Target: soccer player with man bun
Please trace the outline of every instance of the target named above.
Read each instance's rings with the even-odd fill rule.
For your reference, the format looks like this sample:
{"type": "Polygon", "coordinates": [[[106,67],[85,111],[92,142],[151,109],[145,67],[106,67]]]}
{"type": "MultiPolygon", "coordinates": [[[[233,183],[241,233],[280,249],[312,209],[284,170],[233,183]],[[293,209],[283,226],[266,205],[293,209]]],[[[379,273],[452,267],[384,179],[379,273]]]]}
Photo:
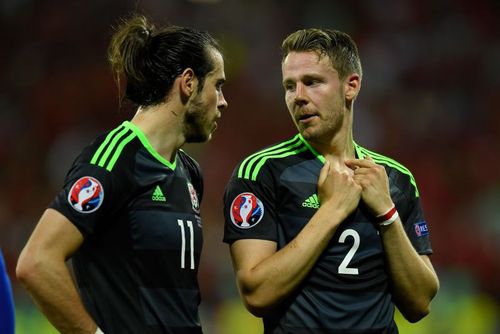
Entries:
{"type": "Polygon", "coordinates": [[[134,117],[99,137],[81,151],[68,172],[63,188],[43,214],[20,256],[17,267],[17,275],[43,313],[61,333],[92,334],[202,333],[198,312],[200,297],[197,276],[203,237],[200,207],[203,190],[203,181],[198,163],[180,149],[185,142],[205,142],[210,139],[223,110],[227,107],[221,88],[225,80],[223,56],[217,42],[207,33],[184,27],[168,26],[157,29],[143,16],[134,16],[122,24],[114,34],[109,49],[109,58],[119,86],[125,84],[124,96],[138,107],[134,117]],[[72,258],[77,287],[73,283],[65,261],[72,258]]]}

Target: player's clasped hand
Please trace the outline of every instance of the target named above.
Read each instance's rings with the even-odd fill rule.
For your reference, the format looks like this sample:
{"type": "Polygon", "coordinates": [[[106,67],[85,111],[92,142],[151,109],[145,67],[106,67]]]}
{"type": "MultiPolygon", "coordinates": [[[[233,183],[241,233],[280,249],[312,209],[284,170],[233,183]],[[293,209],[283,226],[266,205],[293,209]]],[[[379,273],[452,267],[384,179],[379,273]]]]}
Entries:
{"type": "Polygon", "coordinates": [[[383,166],[376,164],[370,156],[366,156],[366,159],[358,159],[346,160],[346,165],[350,167],[354,172],[353,180],[362,188],[361,197],[363,201],[375,216],[381,215],[394,205],[390,195],[388,177],[385,169],[383,166]]]}
{"type": "Polygon", "coordinates": [[[361,197],[362,186],[355,182],[353,175],[347,168],[344,170],[327,160],[320,173],[318,180],[318,193],[322,206],[328,205],[332,205],[334,209],[339,210],[342,215],[348,216],[357,206],[361,197]]]}

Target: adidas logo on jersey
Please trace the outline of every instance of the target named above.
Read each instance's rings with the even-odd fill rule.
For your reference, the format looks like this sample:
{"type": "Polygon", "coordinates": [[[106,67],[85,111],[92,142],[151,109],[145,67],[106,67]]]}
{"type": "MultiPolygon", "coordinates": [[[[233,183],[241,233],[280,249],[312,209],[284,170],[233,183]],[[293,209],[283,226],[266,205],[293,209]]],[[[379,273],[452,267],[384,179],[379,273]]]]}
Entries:
{"type": "Polygon", "coordinates": [[[319,199],[317,195],[318,194],[313,194],[302,203],[302,206],[305,207],[317,209],[320,207],[319,199]]]}
{"type": "Polygon", "coordinates": [[[154,201],[158,201],[165,202],[166,200],[165,196],[163,194],[159,186],[157,186],[152,196],[152,200],[154,201]]]}

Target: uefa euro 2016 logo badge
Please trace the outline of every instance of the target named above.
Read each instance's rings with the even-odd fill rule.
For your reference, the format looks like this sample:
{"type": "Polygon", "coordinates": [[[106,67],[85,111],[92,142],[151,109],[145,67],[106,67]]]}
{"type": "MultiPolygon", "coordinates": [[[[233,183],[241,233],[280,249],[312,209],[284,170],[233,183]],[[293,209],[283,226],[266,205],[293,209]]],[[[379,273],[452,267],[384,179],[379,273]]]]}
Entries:
{"type": "Polygon", "coordinates": [[[263,216],[264,212],[264,207],[262,203],[253,193],[246,192],[240,194],[233,200],[230,211],[230,217],[233,224],[240,228],[250,228],[258,224],[261,220],[263,216]]]}
{"type": "Polygon", "coordinates": [[[89,176],[85,176],[76,181],[71,188],[68,195],[68,201],[73,208],[77,211],[81,213],[90,213],[95,211],[99,208],[103,201],[104,193],[101,183],[96,179],[89,176]]]}

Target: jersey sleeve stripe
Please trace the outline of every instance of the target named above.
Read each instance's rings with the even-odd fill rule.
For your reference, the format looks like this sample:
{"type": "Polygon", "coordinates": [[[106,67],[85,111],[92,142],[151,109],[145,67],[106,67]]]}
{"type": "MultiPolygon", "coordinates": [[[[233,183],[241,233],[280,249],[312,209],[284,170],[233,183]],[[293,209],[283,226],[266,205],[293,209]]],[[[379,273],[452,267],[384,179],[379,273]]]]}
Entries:
{"type": "Polygon", "coordinates": [[[113,130],[107,135],[105,139],[98,148],[94,154],[90,162],[92,164],[96,164],[98,159],[102,152],[107,146],[112,139],[118,131],[123,130],[123,126],[119,126],[113,130]]]}
{"type": "Polygon", "coordinates": [[[274,156],[279,153],[288,152],[302,145],[303,144],[299,141],[288,146],[259,155],[250,160],[245,171],[244,178],[249,178],[253,167],[255,173],[255,169],[260,169],[259,165],[260,161],[264,160],[265,162],[267,156],[274,156]]]}
{"type": "Polygon", "coordinates": [[[280,154],[268,155],[261,157],[260,161],[257,164],[252,174],[251,179],[252,181],[256,181],[259,172],[262,167],[268,159],[275,158],[283,158],[292,155],[294,155],[305,151],[309,148],[301,143],[300,142],[301,147],[295,149],[295,150],[284,152],[280,154]]]}
{"type": "Polygon", "coordinates": [[[291,139],[278,144],[257,152],[247,157],[241,164],[238,171],[238,178],[243,178],[244,174],[249,175],[251,167],[255,160],[259,157],[266,154],[271,154],[280,149],[288,146],[286,145],[292,145],[298,140],[298,134],[291,139]]]}
{"type": "Polygon", "coordinates": [[[113,139],[100,159],[98,163],[98,166],[103,167],[111,154],[116,147],[119,141],[120,142],[127,134],[127,133],[131,132],[128,128],[123,128],[113,139]]]}
{"type": "Polygon", "coordinates": [[[123,149],[132,139],[136,137],[136,134],[132,131],[125,139],[121,141],[113,155],[111,159],[106,168],[106,170],[111,171],[113,168],[121,153],[123,149]]]}
{"type": "Polygon", "coordinates": [[[374,161],[378,163],[387,165],[396,169],[402,173],[410,177],[410,183],[414,186],[415,190],[415,196],[419,198],[419,193],[414,176],[412,174],[408,169],[398,162],[392,159],[372,151],[368,150],[365,148],[359,146],[360,150],[366,155],[369,155],[374,161]]]}

